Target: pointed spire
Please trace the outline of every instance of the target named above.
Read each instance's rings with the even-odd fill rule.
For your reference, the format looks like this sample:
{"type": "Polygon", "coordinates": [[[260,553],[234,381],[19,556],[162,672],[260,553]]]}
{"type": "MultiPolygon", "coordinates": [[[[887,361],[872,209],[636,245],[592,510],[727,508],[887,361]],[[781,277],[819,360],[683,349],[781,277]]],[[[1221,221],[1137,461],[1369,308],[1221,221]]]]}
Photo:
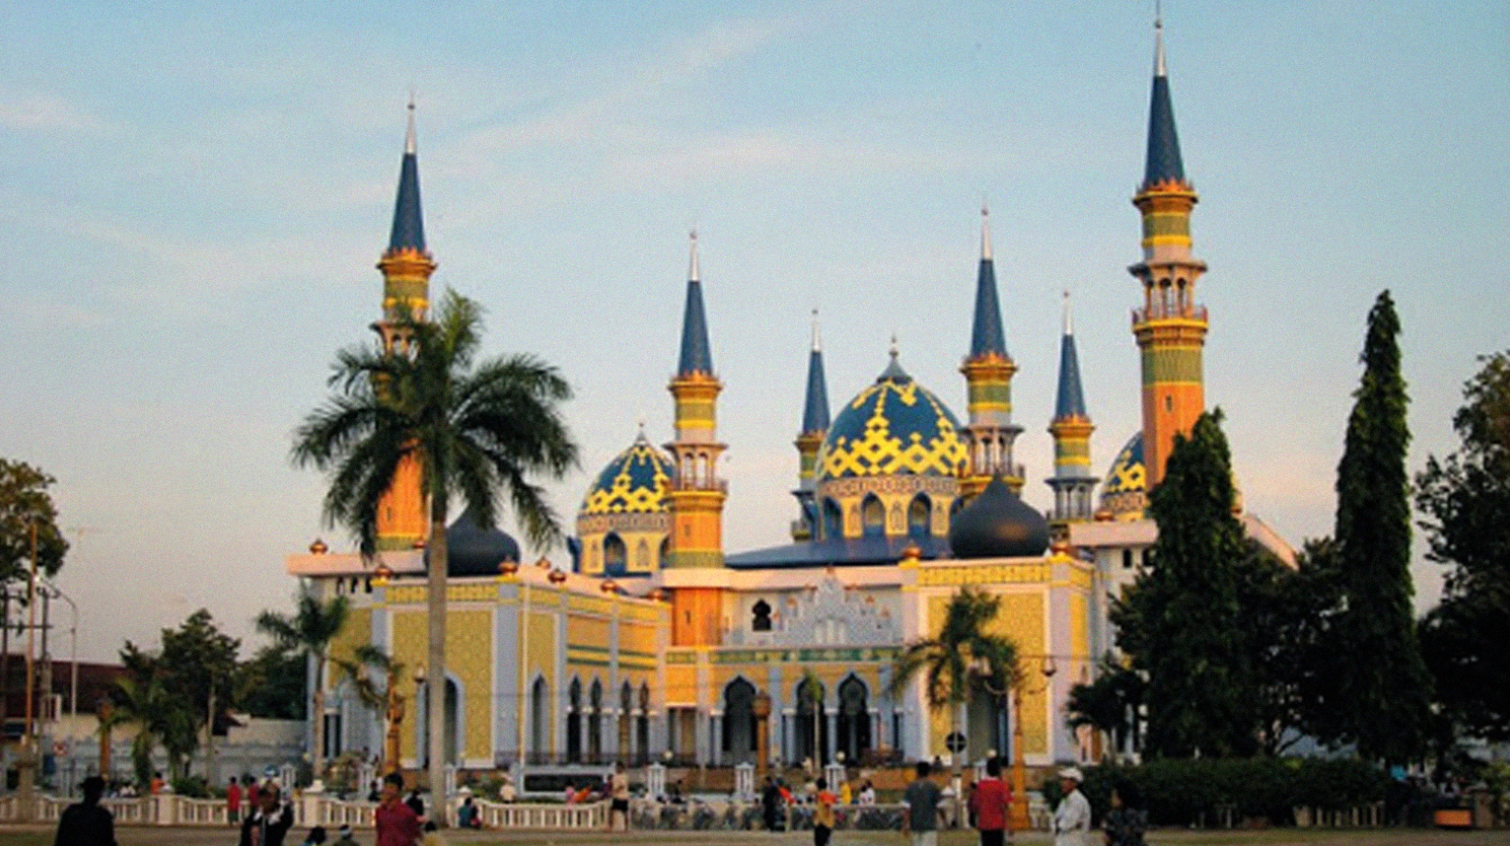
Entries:
{"type": "Polygon", "coordinates": [[[713,368],[699,275],[696,229],[690,233],[691,253],[678,372],[679,377],[697,374],[713,376],[713,368]]]}
{"type": "Polygon", "coordinates": [[[1156,43],[1155,68],[1152,86],[1145,175],[1140,191],[1146,191],[1155,186],[1174,183],[1187,188],[1177,135],[1165,59],[1161,19],[1156,19],[1156,43]]]}
{"type": "Polygon", "coordinates": [[[829,406],[826,391],[826,383],[823,360],[820,343],[817,309],[813,309],[813,337],[810,355],[805,402],[801,434],[826,432],[830,424],[829,406]]]}
{"type": "Polygon", "coordinates": [[[421,209],[415,124],[415,105],[412,96],[408,106],[406,138],[388,253],[412,250],[423,254],[426,250],[421,209]]]}
{"type": "Polygon", "coordinates": [[[877,382],[890,381],[901,383],[911,382],[911,377],[901,366],[899,362],[899,348],[897,335],[893,332],[889,348],[889,364],[876,380],[877,382]]]}
{"type": "Polygon", "coordinates": [[[989,207],[983,202],[981,211],[982,221],[981,248],[981,257],[982,261],[991,261],[993,257],[989,226],[989,207]]]}
{"type": "Polygon", "coordinates": [[[1088,418],[1082,391],[1076,347],[1073,334],[1069,292],[1065,290],[1064,295],[1064,314],[1063,319],[1064,331],[1061,343],[1061,354],[1055,420],[1061,420],[1075,417],[1088,418]]]}
{"type": "Polygon", "coordinates": [[[972,360],[990,356],[1008,357],[1001,317],[989,230],[989,209],[982,205],[982,252],[979,266],[971,346],[968,358],[972,360]]]}

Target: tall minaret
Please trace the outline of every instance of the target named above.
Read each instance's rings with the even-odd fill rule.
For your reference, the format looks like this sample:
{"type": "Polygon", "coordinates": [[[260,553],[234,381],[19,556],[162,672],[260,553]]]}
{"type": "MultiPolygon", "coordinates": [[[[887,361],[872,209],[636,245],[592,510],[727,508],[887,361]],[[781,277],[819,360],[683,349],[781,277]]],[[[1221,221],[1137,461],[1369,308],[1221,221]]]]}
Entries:
{"type": "MultiPolygon", "coordinates": [[[[724,561],[721,534],[722,509],[727,493],[726,483],[717,476],[717,461],[727,445],[716,441],[716,400],[723,387],[713,371],[700,279],[696,230],[691,233],[690,260],[678,370],[667,387],[675,400],[675,440],[665,445],[676,465],[668,494],[671,518],[668,568],[722,568],[724,561]]],[[[673,592],[673,642],[678,645],[714,645],[720,641],[721,589],[699,583],[696,587],[677,587],[673,592]]]]}
{"type": "Polygon", "coordinates": [[[1094,488],[1099,479],[1091,475],[1090,452],[1090,437],[1094,429],[1087,412],[1083,396],[1071,316],[1069,294],[1067,290],[1064,295],[1064,310],[1058,385],[1055,415],[1048,429],[1055,442],[1055,476],[1045,481],[1053,489],[1055,500],[1051,518],[1055,524],[1091,520],[1093,513],[1092,499],[1094,488]]]}
{"type": "Polygon", "coordinates": [[[968,499],[981,492],[994,476],[1000,475],[1014,493],[1020,494],[1023,484],[1023,468],[1013,461],[1013,443],[1023,428],[1011,424],[1011,380],[1018,368],[1007,351],[1001,318],[989,229],[989,210],[982,206],[981,248],[971,348],[960,370],[967,380],[969,421],[965,429],[969,461],[965,477],[961,481],[961,496],[968,499]]]}
{"type": "Polygon", "coordinates": [[[813,314],[812,337],[802,427],[794,443],[800,455],[799,476],[799,487],[794,493],[799,502],[802,514],[792,525],[792,539],[799,541],[812,538],[818,522],[814,494],[814,484],[817,456],[830,424],[830,417],[817,313],[815,308],[813,314]]]}
{"type": "MultiPolygon", "coordinates": [[[[414,105],[412,99],[408,107],[407,132],[389,246],[377,265],[384,277],[383,318],[371,326],[379,335],[385,352],[401,350],[412,340],[404,336],[401,324],[405,315],[421,320],[427,312],[429,280],[437,266],[425,246],[418,174],[414,105]]],[[[414,461],[405,461],[399,468],[392,486],[379,504],[377,519],[377,544],[379,549],[410,549],[427,536],[427,511],[421,489],[419,467],[414,461]]]]}
{"type": "Polygon", "coordinates": [[[1144,456],[1149,489],[1161,480],[1176,432],[1188,434],[1204,408],[1202,351],[1208,327],[1206,309],[1195,304],[1195,285],[1207,265],[1191,256],[1190,214],[1198,198],[1183,170],[1167,76],[1161,22],[1156,20],[1156,53],[1152,91],[1145,177],[1132,201],[1143,216],[1143,260],[1128,270],[1144,284],[1144,305],[1133,312],[1133,329],[1141,354],[1144,456]]]}

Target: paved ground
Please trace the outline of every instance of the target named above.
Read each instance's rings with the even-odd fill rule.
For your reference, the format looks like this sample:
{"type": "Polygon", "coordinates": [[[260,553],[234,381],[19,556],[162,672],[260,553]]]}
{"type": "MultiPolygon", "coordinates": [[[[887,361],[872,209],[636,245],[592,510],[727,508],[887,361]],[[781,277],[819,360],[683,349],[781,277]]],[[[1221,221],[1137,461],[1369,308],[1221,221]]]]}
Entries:
{"type": "MultiPolygon", "coordinates": [[[[1259,831],[1152,831],[1146,839],[1151,846],[1329,846],[1505,846],[1510,843],[1510,830],[1457,832],[1419,829],[1364,831],[1336,831],[1275,829],[1259,831]]],[[[582,844],[664,843],[691,846],[789,846],[811,843],[811,832],[776,834],[735,832],[634,832],[629,834],[513,832],[447,832],[448,844],[524,844],[528,846],[578,846],[582,844]]],[[[228,829],[123,827],[116,830],[120,846],[235,846],[236,834],[228,829]]],[[[52,846],[54,832],[48,827],[0,825],[0,846],[52,846]]],[[[834,846],[903,846],[906,842],[898,832],[839,832],[833,836],[834,846]]],[[[964,846],[978,842],[972,832],[946,832],[940,839],[940,846],[964,846]]],[[[1036,833],[1018,838],[1018,844],[1048,844],[1048,835],[1036,833]]],[[[286,846],[298,846],[305,832],[293,831],[286,846]]],[[[372,843],[371,831],[357,833],[358,842],[368,846],[372,843]]]]}

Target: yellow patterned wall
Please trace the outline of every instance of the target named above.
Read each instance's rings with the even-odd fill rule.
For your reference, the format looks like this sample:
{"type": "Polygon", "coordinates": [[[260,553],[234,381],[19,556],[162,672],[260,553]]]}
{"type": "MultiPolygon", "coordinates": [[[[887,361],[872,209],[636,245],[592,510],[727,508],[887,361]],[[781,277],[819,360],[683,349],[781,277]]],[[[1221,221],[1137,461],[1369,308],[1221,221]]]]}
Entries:
{"type": "MultiPolygon", "coordinates": [[[[1044,618],[1046,595],[1043,590],[993,590],[987,587],[986,591],[1001,598],[999,611],[990,632],[1011,638],[1023,658],[1020,665],[1027,673],[1027,686],[1022,703],[1023,747],[1026,754],[1048,754],[1048,700],[1037,668],[1045,651],[1045,633],[1044,618]]],[[[945,617],[950,594],[929,596],[927,608],[930,632],[937,634],[945,617]]],[[[942,710],[932,713],[930,749],[943,749],[944,739],[951,726],[951,716],[942,710]]]]}
{"type": "MultiPolygon", "coordinates": [[[[354,652],[357,647],[371,642],[371,610],[366,608],[352,608],[341,630],[331,642],[328,656],[334,660],[350,661],[354,659],[354,652]]],[[[338,675],[337,671],[331,670],[326,674],[326,687],[333,687],[338,675]]]]}

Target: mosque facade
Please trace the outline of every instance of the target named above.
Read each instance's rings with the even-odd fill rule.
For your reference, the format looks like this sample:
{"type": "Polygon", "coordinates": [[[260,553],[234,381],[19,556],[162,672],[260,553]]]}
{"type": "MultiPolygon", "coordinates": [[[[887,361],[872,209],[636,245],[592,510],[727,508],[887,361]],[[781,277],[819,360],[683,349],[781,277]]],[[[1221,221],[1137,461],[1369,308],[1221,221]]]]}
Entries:
{"type": "MultiPolygon", "coordinates": [[[[908,374],[895,348],[874,381],[831,410],[816,322],[797,448],[796,511],[787,545],[726,552],[721,533],[728,484],[718,474],[717,400],[723,386],[714,369],[695,233],[691,245],[677,369],[668,386],[675,411],[672,438],[658,446],[643,432],[594,477],[577,511],[570,563],[521,562],[518,544],[502,531],[479,529],[466,513],[450,527],[444,747],[449,760],[464,769],[663,760],[720,767],[743,762],[843,761],[858,765],[1011,752],[1015,729],[1030,767],[1096,758],[1095,739],[1069,729],[1064,706],[1072,686],[1092,680],[1115,640],[1108,621],[1109,598],[1135,577],[1158,533],[1142,509],[1177,433],[1188,432],[1204,407],[1202,353],[1208,318],[1194,291],[1206,265],[1191,254],[1190,217],[1198,196],[1183,172],[1161,40],[1157,41],[1145,175],[1133,200],[1142,220],[1142,260],[1129,269],[1143,292],[1132,326],[1141,359],[1143,425],[1120,449],[1104,478],[1092,472],[1092,423],[1082,391],[1073,330],[1066,302],[1055,408],[1051,511],[1042,514],[1019,499],[1027,473],[1014,457],[1013,362],[1003,332],[988,222],[984,209],[971,338],[961,366],[966,398],[964,417],[908,374]],[[1019,707],[1009,707],[1004,680],[990,680],[954,713],[928,708],[921,680],[894,685],[893,663],[908,643],[937,634],[949,599],[965,585],[989,594],[1001,603],[993,630],[1016,643],[1024,669],[1019,707]]],[[[286,562],[321,597],[348,596],[353,615],[331,650],[339,656],[373,643],[408,668],[422,665],[426,651],[425,511],[413,467],[403,469],[378,514],[379,565],[317,545],[286,562]]],[[[398,348],[401,309],[425,309],[434,261],[425,249],[412,111],[390,243],[378,265],[384,277],[383,317],[373,326],[386,346],[398,348]]],[[[329,673],[324,719],[327,754],[384,749],[385,712],[362,704],[350,680],[329,673]]],[[[418,767],[425,744],[420,682],[398,678],[390,681],[415,706],[399,728],[400,765],[418,767]]],[[[1291,562],[1294,553],[1271,529],[1245,513],[1250,538],[1291,562]]]]}

